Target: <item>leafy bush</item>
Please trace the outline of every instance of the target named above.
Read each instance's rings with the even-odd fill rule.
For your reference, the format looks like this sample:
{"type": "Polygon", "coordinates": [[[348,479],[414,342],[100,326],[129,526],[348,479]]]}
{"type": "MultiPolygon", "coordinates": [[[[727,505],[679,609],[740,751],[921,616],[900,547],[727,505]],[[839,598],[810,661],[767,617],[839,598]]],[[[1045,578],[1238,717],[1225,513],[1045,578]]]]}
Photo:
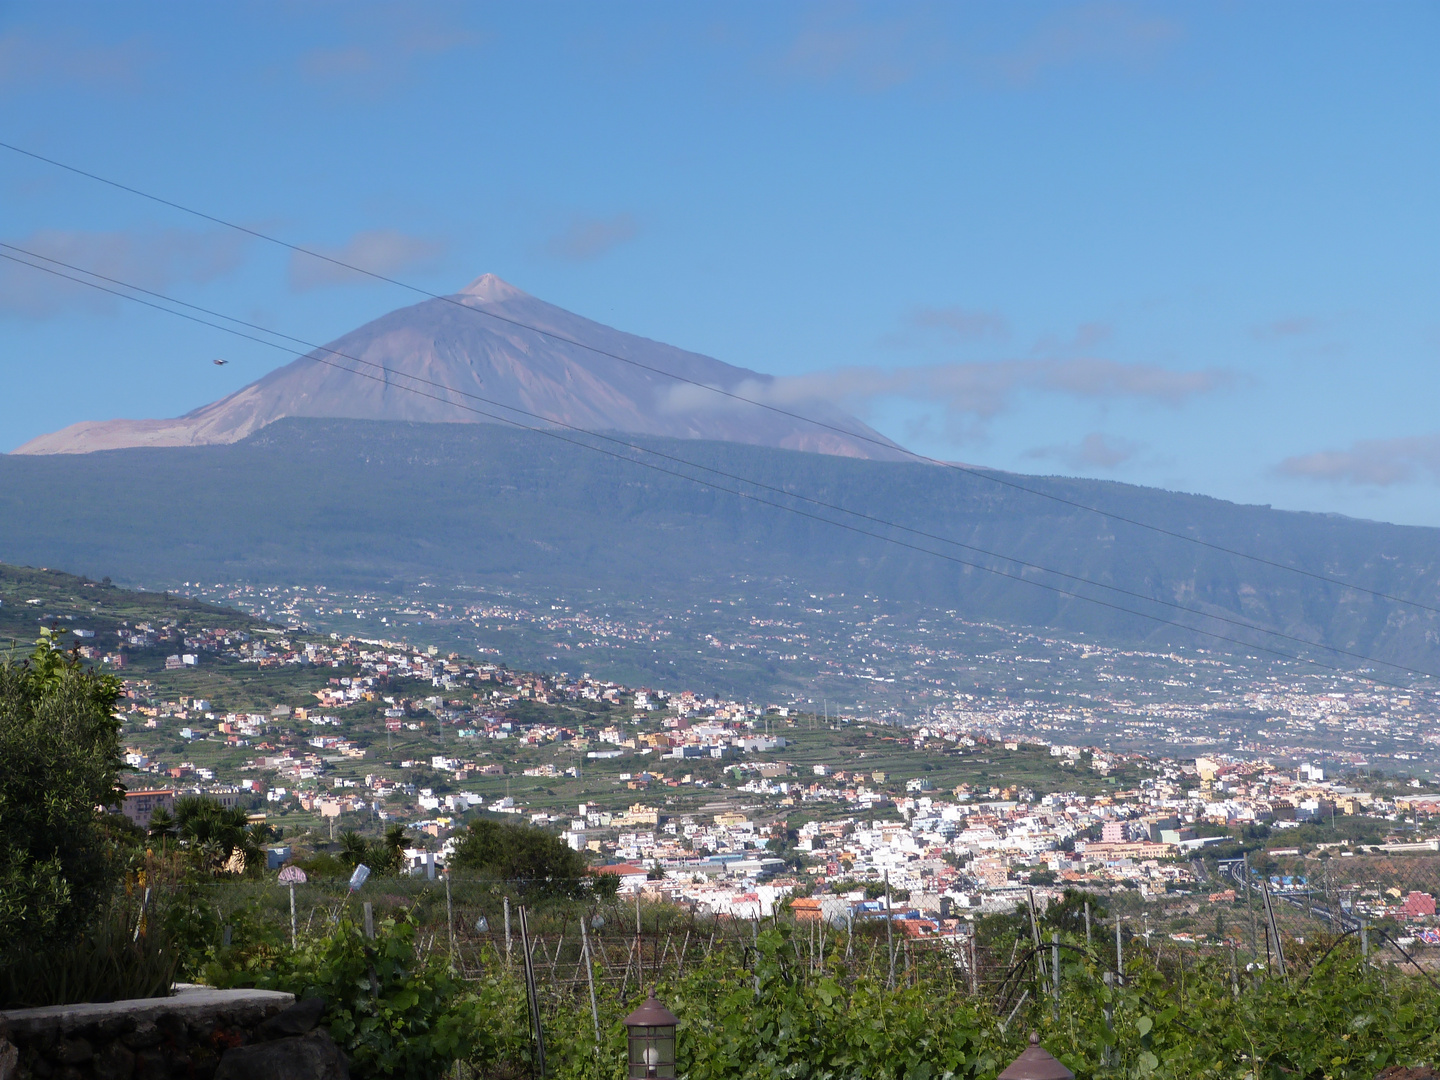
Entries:
{"type": "Polygon", "coordinates": [[[164,929],[148,919],[141,933],[135,934],[136,923],[141,917],[135,906],[115,901],[81,936],[71,942],[38,947],[23,945],[13,947],[0,970],[0,1007],[12,1008],[109,1001],[168,995],[174,980],[181,955],[164,929]]]}
{"type": "MultiPolygon", "coordinates": [[[[1225,953],[1128,946],[1123,984],[1105,985],[1113,953],[1084,947],[1084,894],[1073,893],[1051,907],[1061,934],[1061,992],[1054,1000],[1052,978],[1023,963],[1032,933],[1027,912],[1019,912],[994,956],[1017,960],[997,985],[993,969],[976,996],[942,951],[907,953],[894,988],[888,988],[883,933],[876,942],[873,925],[847,942],[842,931],[823,937],[824,957],[816,957],[811,929],[770,922],[754,936],[731,937],[693,961],[665,968],[655,991],[678,1016],[678,1075],[685,1080],[990,1080],[1021,1052],[1031,1029],[1078,1077],[1140,1080],[1370,1080],[1388,1066],[1434,1062],[1440,1054],[1440,998],[1427,980],[1363,962],[1354,938],[1295,947],[1288,978],[1246,972],[1225,953]]],[[[485,946],[466,960],[467,979],[458,978],[409,918],[382,921],[375,941],[367,941],[342,909],[332,931],[293,952],[261,927],[243,929],[244,947],[211,951],[207,979],[220,985],[257,985],[328,997],[330,1031],[352,1057],[357,1076],[440,1076],[453,1060],[492,1080],[530,1074],[532,1043],[518,961],[509,967],[485,946]]],[[[599,1039],[592,1024],[586,980],[566,962],[539,975],[549,1077],[555,1080],[614,1080],[626,1052],[623,1018],[644,994],[633,981],[597,980],[599,1039]]],[[[1049,964],[1049,942],[1038,952],[1049,964]]]]}
{"type": "Polygon", "coordinates": [[[990,1075],[1009,1061],[996,1059],[997,1047],[984,1037],[987,1024],[976,1008],[977,1002],[933,984],[890,990],[868,978],[844,980],[831,971],[805,978],[785,955],[792,950],[790,926],[769,927],[757,936],[752,969],[719,970],[709,964],[662,990],[666,1002],[683,1021],[678,1034],[677,1054],[685,1080],[731,1080],[782,1077],[804,1078],[863,1077],[879,1080],[922,1080],[990,1075]]]}
{"type": "Polygon", "coordinates": [[[433,1078],[459,1059],[484,1067],[501,1061],[528,1061],[523,991],[501,976],[468,981],[457,979],[442,956],[418,951],[415,925],[406,918],[381,921],[372,942],[350,918],[342,916],[329,934],[302,943],[299,949],[270,945],[216,957],[204,970],[204,980],[215,986],[249,986],[293,992],[298,998],[317,996],[327,999],[324,1022],[349,1059],[357,1077],[433,1078]]]}
{"type": "Polygon", "coordinates": [[[390,876],[398,873],[402,866],[404,849],[409,841],[403,825],[393,824],[386,829],[382,839],[377,842],[366,841],[356,830],[347,830],[342,833],[338,860],[348,871],[352,871],[359,865],[364,864],[377,876],[390,876]]]}
{"type": "Polygon", "coordinates": [[[75,656],[56,649],[49,631],[44,631],[32,655],[22,663],[0,662],[0,853],[0,956],[6,956],[20,941],[32,947],[71,940],[102,906],[121,875],[121,867],[96,806],[114,806],[124,795],[119,783],[122,762],[118,722],[113,715],[121,686],[115,677],[86,670],[75,656]]]}

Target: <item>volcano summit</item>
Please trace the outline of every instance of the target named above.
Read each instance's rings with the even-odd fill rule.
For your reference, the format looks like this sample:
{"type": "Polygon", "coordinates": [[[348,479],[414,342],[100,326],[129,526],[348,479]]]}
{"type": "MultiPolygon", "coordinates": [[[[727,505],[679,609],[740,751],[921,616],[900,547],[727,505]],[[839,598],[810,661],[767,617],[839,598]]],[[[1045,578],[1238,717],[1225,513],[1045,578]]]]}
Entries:
{"type": "Polygon", "coordinates": [[[899,459],[900,449],[858,419],[823,400],[786,400],[787,408],[843,431],[818,426],[705,390],[709,386],[748,398],[764,397],[777,381],[772,377],[605,326],[535,298],[488,273],[457,293],[393,311],[286,365],[226,397],[174,419],[87,421],[33,439],[12,452],[19,454],[84,453],[133,447],[185,446],[234,443],[284,417],[439,422],[516,422],[530,427],[550,422],[592,430],[734,442],[862,458],[899,459]]]}

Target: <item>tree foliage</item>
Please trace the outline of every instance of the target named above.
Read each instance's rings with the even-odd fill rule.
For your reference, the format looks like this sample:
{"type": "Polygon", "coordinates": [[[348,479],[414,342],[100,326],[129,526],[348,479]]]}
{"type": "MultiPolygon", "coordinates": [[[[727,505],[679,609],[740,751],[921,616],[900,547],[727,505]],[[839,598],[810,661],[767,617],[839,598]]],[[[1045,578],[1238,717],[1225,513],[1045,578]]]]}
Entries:
{"type": "MultiPolygon", "coordinates": [[[[265,865],[263,845],[270,839],[272,830],[263,823],[250,824],[246,811],[238,807],[226,807],[211,799],[201,796],[192,796],[177,800],[173,821],[181,843],[198,870],[212,877],[224,874],[258,873],[265,865]]],[[[152,832],[158,827],[152,816],[152,832]]]]}
{"type": "Polygon", "coordinates": [[[71,939],[100,906],[117,881],[121,866],[98,808],[115,806],[124,796],[118,780],[123,763],[115,707],[121,692],[117,678],[85,669],[76,655],[61,652],[49,631],[44,631],[32,655],[21,663],[0,662],[0,953],[21,938],[31,944],[71,939]]]}
{"type": "Polygon", "coordinates": [[[449,865],[458,869],[479,872],[514,884],[519,891],[555,895],[579,896],[584,889],[589,876],[585,858],[565,844],[559,837],[533,826],[482,819],[472,822],[457,844],[449,865]]]}
{"type": "Polygon", "coordinates": [[[338,860],[347,870],[352,871],[363,863],[377,876],[391,876],[399,874],[404,864],[404,850],[410,842],[403,825],[393,824],[387,827],[380,841],[368,841],[356,830],[346,830],[341,836],[338,860]]]}

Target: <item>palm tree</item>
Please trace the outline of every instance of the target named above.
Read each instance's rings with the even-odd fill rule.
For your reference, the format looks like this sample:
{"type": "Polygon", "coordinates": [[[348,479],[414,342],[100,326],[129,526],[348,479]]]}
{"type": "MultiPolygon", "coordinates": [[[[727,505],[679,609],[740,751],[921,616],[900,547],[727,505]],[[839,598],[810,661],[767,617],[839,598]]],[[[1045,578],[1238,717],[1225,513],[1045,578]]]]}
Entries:
{"type": "Polygon", "coordinates": [[[241,851],[244,857],[246,872],[258,872],[266,863],[264,849],[265,845],[278,837],[276,830],[265,821],[250,823],[245,831],[241,846],[241,851]]]}
{"type": "Polygon", "coordinates": [[[385,831],[382,844],[387,863],[386,873],[399,873],[404,864],[404,849],[411,843],[403,825],[397,823],[389,826],[385,831]]]}
{"type": "Polygon", "coordinates": [[[239,807],[224,807],[213,800],[197,796],[189,796],[178,801],[174,812],[182,843],[192,854],[202,869],[214,876],[227,871],[242,871],[259,866],[260,848],[251,838],[247,813],[239,807]]]}
{"type": "Polygon", "coordinates": [[[160,839],[162,843],[162,855],[165,850],[166,841],[176,835],[178,827],[175,817],[164,806],[155,809],[152,813],[149,821],[148,834],[151,839],[160,839]]]}
{"type": "Polygon", "coordinates": [[[341,836],[339,859],[348,867],[353,869],[359,865],[366,862],[370,855],[369,846],[362,836],[356,830],[345,830],[341,836]]]}

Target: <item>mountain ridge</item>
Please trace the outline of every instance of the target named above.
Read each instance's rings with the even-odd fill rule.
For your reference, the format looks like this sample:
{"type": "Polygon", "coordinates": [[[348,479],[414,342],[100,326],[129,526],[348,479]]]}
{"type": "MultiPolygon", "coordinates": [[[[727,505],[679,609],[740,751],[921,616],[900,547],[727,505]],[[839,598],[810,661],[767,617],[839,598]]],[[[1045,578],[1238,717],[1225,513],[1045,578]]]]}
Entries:
{"type": "MultiPolygon", "coordinates": [[[[289,419],[277,422],[231,445],[113,450],[79,458],[69,455],[0,457],[0,559],[66,565],[160,588],[187,579],[384,587],[388,581],[527,582],[532,588],[594,588],[597,598],[649,595],[685,606],[713,583],[751,582],[758,596],[782,579],[816,592],[872,593],[1006,624],[1090,633],[1153,647],[1201,636],[1135,615],[1135,610],[1290,653],[1300,646],[1249,633],[1221,619],[1236,619],[1338,648],[1432,671],[1440,669],[1440,624],[1435,614],[1184,541],[956,470],[915,463],[862,460],[717,441],[635,437],[632,442],[757,484],[755,501],[726,492],[742,482],[671,475],[558,439],[496,425],[289,419]],[[826,525],[815,503],[792,503],[798,515],[768,505],[779,489],[870,514],[858,531],[826,525]],[[952,540],[959,548],[890,529],[886,522],[952,540]],[[1038,565],[1097,584],[1049,576],[1038,565]],[[1100,584],[1139,595],[1118,597],[1100,584]]],[[[1273,509],[1107,481],[1026,476],[1025,488],[1440,608],[1440,530],[1273,509]]],[[[1317,653],[1346,668],[1361,661],[1317,653]]]]}
{"type": "Polygon", "coordinates": [[[796,402],[792,411],[820,422],[812,423],[700,389],[707,385],[741,397],[772,385],[774,377],[611,328],[536,298],[492,274],[481,275],[458,293],[394,310],[285,365],[225,397],[173,419],[85,421],[31,440],[11,452],[23,456],[146,447],[191,446],[234,443],[285,417],[456,423],[511,421],[526,426],[549,423],[595,431],[737,442],[845,456],[894,460],[906,456],[896,444],[824,399],[796,402]]]}

